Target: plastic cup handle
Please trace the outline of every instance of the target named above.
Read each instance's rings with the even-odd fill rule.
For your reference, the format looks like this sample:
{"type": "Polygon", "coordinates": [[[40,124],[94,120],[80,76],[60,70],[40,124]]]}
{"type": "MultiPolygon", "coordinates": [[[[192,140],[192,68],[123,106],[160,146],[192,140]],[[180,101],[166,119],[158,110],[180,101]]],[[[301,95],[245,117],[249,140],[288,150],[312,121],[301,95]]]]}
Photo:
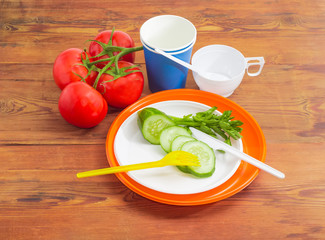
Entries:
{"type": "Polygon", "coordinates": [[[248,74],[250,76],[258,76],[261,72],[265,62],[263,57],[248,57],[250,58],[245,58],[246,62],[247,75],[248,74]],[[259,67],[258,71],[253,73],[249,72],[249,67],[254,65],[258,65],[259,67]],[[250,61],[254,61],[255,62],[250,62],[250,61]]]}

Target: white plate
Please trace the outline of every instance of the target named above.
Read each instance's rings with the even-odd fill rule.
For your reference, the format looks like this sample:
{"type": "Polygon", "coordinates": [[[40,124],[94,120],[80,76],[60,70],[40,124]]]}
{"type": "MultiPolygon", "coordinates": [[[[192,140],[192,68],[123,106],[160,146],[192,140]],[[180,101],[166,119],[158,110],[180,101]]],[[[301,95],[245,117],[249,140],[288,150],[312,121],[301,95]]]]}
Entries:
{"type": "MultiPolygon", "coordinates": [[[[169,166],[160,168],[156,168],[132,171],[128,172],[129,176],[140,184],[144,186],[160,192],[175,194],[193,194],[203,192],[215,188],[228,180],[236,171],[240,164],[241,160],[226,153],[222,154],[215,150],[216,158],[216,169],[213,175],[207,178],[198,178],[180,171],[174,166],[169,166]]],[[[137,123],[137,113],[134,113],[123,122],[116,135],[114,143],[114,152],[119,165],[124,165],[147,162],[159,160],[166,155],[160,145],[152,145],[144,139],[137,123]]],[[[180,117],[186,115],[208,110],[211,107],[197,102],[175,100],[159,102],[145,107],[154,107],[164,112],[169,115],[180,117]]],[[[241,140],[232,141],[233,146],[242,151],[243,147],[241,140]]]]}

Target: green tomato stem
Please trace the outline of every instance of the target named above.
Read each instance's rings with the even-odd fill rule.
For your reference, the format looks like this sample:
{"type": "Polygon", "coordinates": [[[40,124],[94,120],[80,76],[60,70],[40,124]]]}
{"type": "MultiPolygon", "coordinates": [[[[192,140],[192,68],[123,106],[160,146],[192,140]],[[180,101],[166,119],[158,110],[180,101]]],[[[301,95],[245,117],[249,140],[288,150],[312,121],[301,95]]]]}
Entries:
{"type": "Polygon", "coordinates": [[[90,65],[90,67],[99,62],[108,61],[109,61],[109,63],[105,65],[105,67],[99,71],[99,72],[93,85],[93,89],[97,89],[98,82],[103,73],[113,65],[113,63],[114,63],[116,71],[116,75],[115,77],[116,79],[119,77],[120,71],[118,67],[118,62],[120,58],[121,57],[132,52],[143,50],[143,46],[139,46],[141,47],[127,48],[121,48],[122,50],[115,56],[105,59],[100,60],[89,63],[90,65]]]}
{"type": "Polygon", "coordinates": [[[112,52],[120,52],[116,55],[108,58],[102,59],[101,59],[88,63],[89,67],[98,63],[108,61],[115,61],[115,60],[117,57],[119,61],[119,58],[130,53],[143,50],[143,46],[131,48],[118,47],[112,46],[112,52]]]}
{"type": "Polygon", "coordinates": [[[102,74],[109,68],[110,68],[113,63],[113,61],[109,62],[107,65],[106,64],[104,68],[100,70],[93,85],[93,88],[96,89],[97,89],[98,82],[102,74]]]}

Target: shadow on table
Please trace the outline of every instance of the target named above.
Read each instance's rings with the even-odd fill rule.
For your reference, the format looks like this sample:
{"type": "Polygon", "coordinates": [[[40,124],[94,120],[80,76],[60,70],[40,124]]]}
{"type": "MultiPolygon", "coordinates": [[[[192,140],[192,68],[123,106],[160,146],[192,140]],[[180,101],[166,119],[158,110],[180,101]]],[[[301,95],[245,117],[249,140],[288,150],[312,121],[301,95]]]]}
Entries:
{"type": "Polygon", "coordinates": [[[143,214],[150,215],[159,216],[162,218],[169,219],[186,218],[190,217],[201,216],[207,214],[212,211],[217,212],[221,215],[228,211],[232,211],[231,209],[239,204],[241,198],[249,198],[249,192],[251,191],[244,190],[240,193],[238,193],[242,196],[236,195],[228,198],[221,201],[216,202],[202,205],[190,206],[178,206],[160,203],[147,199],[135,193],[130,190],[126,190],[128,191],[124,197],[124,201],[128,202],[130,207],[135,211],[139,211],[143,214]]]}

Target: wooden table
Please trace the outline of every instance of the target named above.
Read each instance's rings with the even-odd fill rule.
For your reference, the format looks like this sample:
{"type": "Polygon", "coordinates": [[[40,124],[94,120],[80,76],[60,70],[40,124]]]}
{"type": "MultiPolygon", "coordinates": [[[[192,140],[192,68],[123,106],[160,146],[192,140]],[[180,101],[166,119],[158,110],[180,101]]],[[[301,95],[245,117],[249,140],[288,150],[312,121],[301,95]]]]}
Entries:
{"type": "MultiPolygon", "coordinates": [[[[25,1],[5,0],[0,2],[0,163],[0,239],[110,239],[114,240],[137,239],[325,239],[325,104],[325,56],[325,2],[320,0],[310,1],[230,1],[177,1],[173,0],[157,1],[152,0],[144,1],[95,1],[31,0],[25,1]],[[225,44],[236,48],[246,56],[264,56],[266,63],[261,75],[253,78],[245,76],[242,84],[229,99],[244,107],[258,122],[264,133],[267,145],[266,162],[286,173],[286,178],[281,180],[263,172],[245,189],[229,198],[208,205],[185,207],[161,204],[137,195],[126,187],[113,175],[77,180],[74,174],[85,170],[106,167],[105,140],[109,127],[121,110],[110,108],[108,115],[100,125],[91,129],[80,129],[65,122],[58,111],[58,99],[61,92],[53,81],[52,68],[54,60],[59,53],[67,48],[87,46],[84,41],[95,37],[98,32],[115,27],[130,34],[134,38],[136,45],[140,45],[139,28],[148,18],[163,14],[172,14],[186,17],[197,27],[198,35],[193,51],[210,44],[225,44]]],[[[145,73],[144,52],[139,52],[136,59],[145,73]]],[[[186,88],[198,89],[189,72],[186,88]]],[[[142,97],[151,93],[146,82],[142,97]]]]}

